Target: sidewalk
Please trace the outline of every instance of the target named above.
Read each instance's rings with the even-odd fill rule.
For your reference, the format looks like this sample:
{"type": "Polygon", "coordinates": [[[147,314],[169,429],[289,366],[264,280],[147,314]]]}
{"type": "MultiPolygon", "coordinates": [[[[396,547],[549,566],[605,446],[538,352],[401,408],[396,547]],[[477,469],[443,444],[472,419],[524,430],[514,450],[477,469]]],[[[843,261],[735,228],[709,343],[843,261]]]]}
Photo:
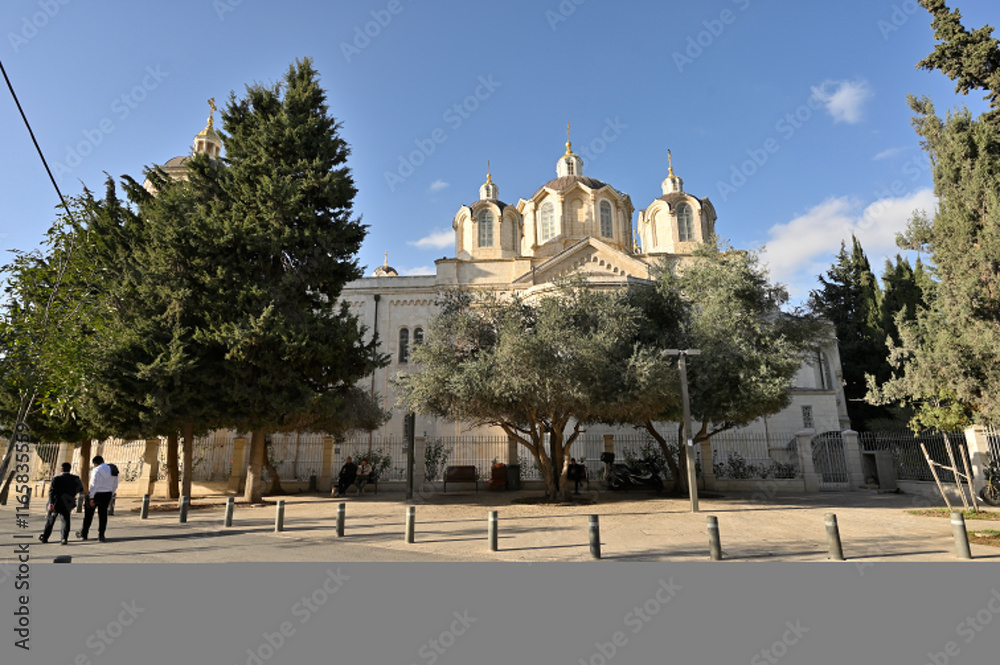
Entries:
{"type": "MultiPolygon", "coordinates": [[[[451,492],[416,501],[415,543],[404,542],[406,502],[400,491],[334,499],[317,493],[265,498],[269,501],[285,500],[284,531],[275,533],[276,506],[236,506],[232,528],[223,525],[226,496],[195,499],[186,524],[179,523],[178,511],[151,510],[147,520],[139,519],[140,499],[120,498],[108,527],[109,543],[71,539],[68,546],[32,540],[32,558],[43,562],[59,555],[71,555],[74,562],[193,563],[248,561],[509,561],[517,562],[590,561],[588,515],[599,515],[602,559],[614,561],[708,561],[707,515],[718,517],[724,559],[743,561],[828,561],[824,514],[836,513],[846,559],[859,564],[883,561],[958,561],[949,519],[909,515],[906,510],[925,505],[914,496],[857,492],[779,495],[768,501],[753,501],[750,495],[733,494],[700,500],[700,513],[692,513],[687,498],[662,498],[646,493],[611,493],[596,490],[585,494],[598,500],[593,506],[517,504],[515,500],[538,496],[539,492],[451,492]],[[499,511],[499,552],[488,550],[487,521],[490,510],[499,511]],[[337,505],[346,504],[345,537],[336,537],[337,505]]],[[[14,542],[13,504],[0,508],[1,532],[5,546],[14,542]]],[[[972,544],[974,560],[1000,561],[1000,548],[972,544]]],[[[967,522],[967,530],[1000,529],[1000,511],[991,508],[996,520],[967,522]]],[[[31,532],[40,533],[43,523],[40,512],[32,514],[31,532]]],[[[73,514],[73,533],[82,524],[82,514],[73,514]]],[[[156,500],[152,506],[176,506],[176,502],[156,500]]],[[[12,547],[4,547],[7,561],[12,547]]]]}

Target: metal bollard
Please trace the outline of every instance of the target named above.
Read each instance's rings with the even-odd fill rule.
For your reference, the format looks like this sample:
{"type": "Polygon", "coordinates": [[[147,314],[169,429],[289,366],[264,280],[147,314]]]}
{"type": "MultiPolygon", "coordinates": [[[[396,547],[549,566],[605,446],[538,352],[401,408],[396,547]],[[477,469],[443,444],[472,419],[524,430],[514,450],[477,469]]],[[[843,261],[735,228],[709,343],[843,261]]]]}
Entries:
{"type": "Polygon", "coordinates": [[[108,516],[114,516],[115,512],[116,493],[113,495],[108,507],[108,516]]]}
{"type": "Polygon", "coordinates": [[[275,532],[279,532],[283,531],[284,516],[285,504],[285,500],[278,500],[277,503],[275,523],[275,532]]]}
{"type": "Polygon", "coordinates": [[[963,514],[956,512],[951,512],[951,523],[956,545],[957,558],[962,559],[973,559],[971,551],[963,514]]]}
{"type": "Polygon", "coordinates": [[[140,519],[148,519],[149,510],[150,506],[151,494],[144,494],[143,496],[141,509],[140,514],[140,519]]]}
{"type": "Polygon", "coordinates": [[[490,511],[488,519],[488,531],[489,547],[490,551],[498,551],[498,511],[490,511]]]}
{"type": "Polygon", "coordinates": [[[53,559],[53,563],[72,563],[72,555],[61,555],[57,556],[53,559]]]}
{"type": "Polygon", "coordinates": [[[224,523],[224,527],[232,527],[233,521],[235,501],[234,497],[228,497],[227,500],[224,523]]]}
{"type": "Polygon", "coordinates": [[[32,492],[32,487],[26,487],[25,490],[25,494],[24,511],[29,513],[30,509],[30,505],[32,492]]]}
{"type": "Polygon", "coordinates": [[[599,515],[589,515],[589,527],[590,549],[591,556],[595,559],[601,559],[600,531],[599,528],[599,515]]]}
{"type": "Polygon", "coordinates": [[[344,537],[346,515],[346,503],[339,503],[337,513],[337,537],[344,537]]]}
{"type": "Polygon", "coordinates": [[[182,496],[181,499],[179,514],[179,519],[180,523],[186,523],[189,505],[189,496],[182,496]]]}
{"type": "Polygon", "coordinates": [[[836,561],[845,561],[843,553],[841,540],[836,515],[829,513],[824,516],[829,552],[829,558],[836,561]]]}
{"type": "Polygon", "coordinates": [[[79,493],[77,501],[76,513],[80,513],[83,512],[84,502],[86,497],[86,493],[79,493]]]}
{"type": "Polygon", "coordinates": [[[707,516],[707,525],[709,537],[710,553],[711,560],[716,561],[722,560],[722,554],[720,534],[717,516],[707,516]]]}
{"type": "Polygon", "coordinates": [[[406,543],[415,543],[415,506],[408,506],[406,514],[406,543]]]}

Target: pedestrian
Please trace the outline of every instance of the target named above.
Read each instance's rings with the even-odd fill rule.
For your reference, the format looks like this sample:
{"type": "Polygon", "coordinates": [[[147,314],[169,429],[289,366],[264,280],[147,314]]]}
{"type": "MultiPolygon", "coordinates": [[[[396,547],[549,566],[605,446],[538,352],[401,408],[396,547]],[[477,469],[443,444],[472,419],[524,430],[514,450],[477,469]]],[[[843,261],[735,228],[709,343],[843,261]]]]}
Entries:
{"type": "Polygon", "coordinates": [[[88,540],[89,529],[92,524],[95,508],[98,514],[98,538],[100,542],[106,542],[106,532],[108,517],[108,508],[118,487],[118,477],[111,465],[107,464],[101,456],[95,456],[92,461],[93,467],[90,474],[88,500],[85,504],[83,524],[81,531],[77,531],[77,536],[82,540],[88,540]]]}
{"type": "Polygon", "coordinates": [[[339,474],[337,485],[335,486],[333,496],[336,497],[344,497],[347,487],[354,483],[358,472],[358,467],[353,461],[351,456],[348,456],[339,474]]]}
{"type": "Polygon", "coordinates": [[[64,462],[61,466],[62,474],[53,477],[49,487],[47,507],[47,518],[43,533],[38,537],[42,543],[46,543],[51,535],[57,517],[62,517],[61,530],[61,545],[67,545],[70,531],[70,525],[71,513],[76,504],[76,495],[83,492],[82,480],[76,475],[71,473],[72,465],[64,462]]]}

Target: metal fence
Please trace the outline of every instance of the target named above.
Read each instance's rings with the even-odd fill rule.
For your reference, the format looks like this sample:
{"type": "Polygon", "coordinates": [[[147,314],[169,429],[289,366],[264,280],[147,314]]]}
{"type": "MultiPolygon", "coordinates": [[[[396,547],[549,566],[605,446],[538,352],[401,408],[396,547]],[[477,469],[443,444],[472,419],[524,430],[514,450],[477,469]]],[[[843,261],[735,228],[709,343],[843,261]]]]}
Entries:
{"type": "MultiPolygon", "coordinates": [[[[407,447],[404,438],[380,437],[374,437],[370,440],[365,437],[343,441],[335,447],[334,468],[333,472],[336,477],[347,456],[351,456],[356,464],[361,459],[367,457],[369,461],[378,472],[380,481],[406,481],[407,447]]],[[[416,468],[420,467],[421,460],[415,460],[416,468]]],[[[415,480],[419,480],[419,476],[415,474],[415,480]]]]}
{"type": "Polygon", "coordinates": [[[1000,430],[992,426],[985,427],[987,438],[989,451],[991,460],[996,463],[1000,464],[1000,430]]]}
{"type": "MultiPolygon", "coordinates": [[[[417,468],[423,467],[425,480],[441,480],[444,468],[448,466],[475,466],[480,480],[489,480],[491,476],[491,466],[496,463],[508,464],[508,440],[506,436],[461,436],[457,437],[435,437],[426,441],[425,460],[416,460],[417,468]]],[[[537,478],[537,470],[534,466],[534,460],[519,451],[518,459],[521,465],[521,479],[533,479],[532,474],[537,478]]]]}
{"type": "Polygon", "coordinates": [[[139,478],[142,474],[144,463],[145,440],[127,440],[113,437],[98,444],[92,449],[102,456],[105,462],[115,464],[119,469],[119,482],[133,481],[139,478]]]}
{"type": "MultiPolygon", "coordinates": [[[[866,452],[881,451],[890,451],[898,480],[934,481],[934,477],[920,447],[922,442],[926,447],[927,451],[932,460],[947,467],[952,466],[946,442],[950,442],[957,467],[960,472],[964,473],[962,454],[967,452],[964,432],[941,433],[927,432],[917,435],[907,432],[867,432],[859,434],[862,450],[866,452]]],[[[954,482],[954,475],[945,469],[937,468],[938,478],[943,482],[954,482]]],[[[966,455],[966,463],[970,462],[966,455]]]]}
{"type": "MultiPolygon", "coordinates": [[[[294,433],[277,433],[270,435],[270,444],[267,448],[269,459],[280,479],[292,481],[309,480],[310,476],[322,476],[323,439],[326,435],[319,433],[294,433]]],[[[266,482],[271,479],[265,467],[262,471],[262,477],[266,482]]]]}
{"type": "Polygon", "coordinates": [[[787,479],[799,477],[801,472],[795,433],[768,432],[728,431],[714,435],[711,440],[713,459],[713,470],[716,477],[734,479],[764,479],[768,478],[787,479]]]}

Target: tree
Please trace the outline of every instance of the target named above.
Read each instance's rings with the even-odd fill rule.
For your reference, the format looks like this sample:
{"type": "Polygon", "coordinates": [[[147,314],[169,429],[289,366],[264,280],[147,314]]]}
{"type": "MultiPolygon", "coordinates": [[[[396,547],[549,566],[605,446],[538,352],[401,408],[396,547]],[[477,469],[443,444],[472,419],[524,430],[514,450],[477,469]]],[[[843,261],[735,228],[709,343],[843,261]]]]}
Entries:
{"type": "Polygon", "coordinates": [[[911,267],[909,260],[897,254],[894,262],[887,259],[882,277],[883,293],[880,310],[881,327],[887,338],[891,338],[898,346],[900,339],[896,318],[901,315],[903,322],[913,322],[916,318],[918,309],[926,308],[930,294],[924,291],[934,289],[928,272],[918,256],[915,266],[911,267]]]}
{"type": "Polygon", "coordinates": [[[553,293],[530,301],[518,294],[450,292],[439,301],[440,311],[427,327],[423,343],[414,347],[410,356],[419,370],[396,378],[401,402],[410,410],[479,426],[497,426],[531,452],[546,485],[545,496],[551,500],[568,500],[571,486],[567,479],[569,452],[585,423],[593,421],[600,410],[621,408],[623,374],[640,322],[639,311],[626,303],[621,292],[600,292],[578,284],[563,284],[553,293]]]}
{"type": "Polygon", "coordinates": [[[836,261],[826,273],[826,277],[820,276],[821,288],[810,293],[809,307],[817,314],[831,321],[835,327],[841,356],[845,395],[849,417],[854,427],[864,431],[869,420],[888,417],[888,412],[863,401],[867,392],[866,374],[873,374],[881,380],[888,376],[889,370],[886,360],[885,332],[882,326],[881,292],[868,260],[859,241],[852,234],[852,248],[849,252],[843,242],[836,261]]]}
{"type": "Polygon", "coordinates": [[[679,427],[675,445],[663,431],[664,423],[681,423],[682,409],[673,359],[663,355],[664,349],[699,349],[702,353],[688,361],[689,392],[695,444],[709,440],[712,436],[782,410],[791,402],[790,383],[823,333],[823,324],[799,311],[789,315],[781,310],[788,298],[783,286],[770,284],[756,252],[734,250],[721,244],[708,244],[697,250],[693,261],[676,269],[662,264],[655,284],[632,286],[629,301],[643,313],[643,321],[630,362],[632,380],[619,401],[622,407],[611,422],[641,424],[659,444],[679,491],[686,487],[686,462],[679,427]]]}
{"type": "Polygon", "coordinates": [[[948,430],[974,422],[993,423],[1000,421],[1000,329],[1000,160],[1000,46],[989,25],[971,32],[962,27],[960,11],[949,9],[942,0],[922,0],[920,4],[932,13],[936,45],[933,53],[918,64],[920,68],[940,71],[958,82],[956,90],[964,95],[973,90],[985,90],[990,109],[976,118],[964,107],[939,118],[929,98],[908,98],[915,115],[913,124],[932,163],[935,189],[940,204],[932,219],[923,214],[914,215],[906,234],[898,239],[902,247],[922,249],[931,256],[938,280],[934,295],[913,323],[900,322],[900,344],[889,348],[893,374],[887,382],[870,381],[869,400],[873,403],[902,403],[915,407],[911,428],[935,427],[948,430]]]}

